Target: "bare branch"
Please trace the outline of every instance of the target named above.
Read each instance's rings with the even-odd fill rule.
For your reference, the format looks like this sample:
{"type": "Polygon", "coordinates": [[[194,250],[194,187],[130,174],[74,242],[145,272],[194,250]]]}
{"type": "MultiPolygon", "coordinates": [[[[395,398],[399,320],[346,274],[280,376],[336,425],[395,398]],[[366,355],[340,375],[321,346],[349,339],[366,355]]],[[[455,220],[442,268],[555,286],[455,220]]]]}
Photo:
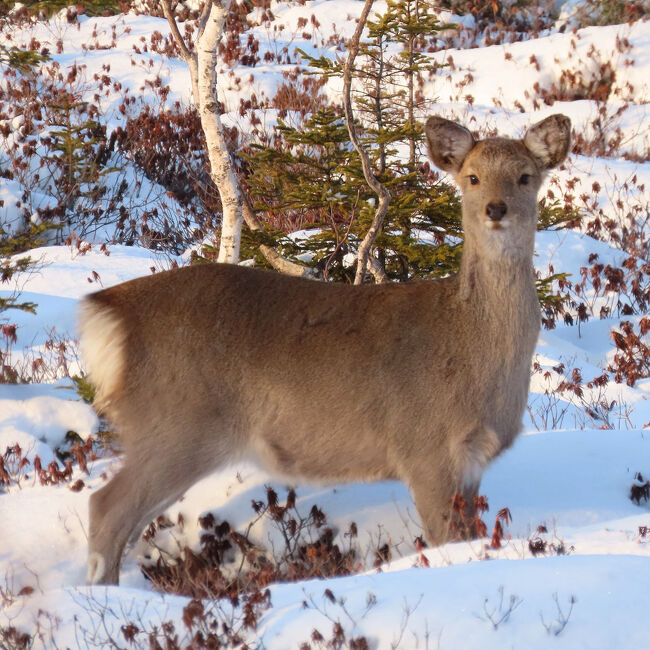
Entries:
{"type": "MultiPolygon", "coordinates": [[[[198,80],[198,63],[196,53],[192,53],[187,46],[179,30],[170,4],[170,0],[161,0],[163,12],[169,23],[173,38],[181,50],[182,56],[188,66],[190,73],[194,103],[197,109],[200,110],[198,80]]],[[[206,3],[206,7],[210,7],[210,3],[206,3]]]]}
{"type": "Polygon", "coordinates": [[[188,61],[193,58],[193,56],[186,44],[181,34],[172,11],[170,3],[170,0],[161,0],[161,3],[165,17],[168,21],[174,39],[181,50],[184,60],[188,61]]]}
{"type": "MultiPolygon", "coordinates": [[[[349,54],[344,69],[344,107],[347,126],[351,141],[361,159],[364,176],[368,184],[378,197],[379,201],[372,223],[359,247],[357,268],[354,284],[362,284],[365,278],[371,248],[382,226],[391,198],[390,192],[377,180],[372,171],[369,156],[361,144],[356,131],[351,101],[351,89],[353,65],[359,50],[359,42],[374,0],[366,0],[364,7],[354,34],[349,44],[349,54]]],[[[379,262],[375,260],[376,264],[372,265],[373,274],[378,282],[387,280],[385,273],[377,273],[379,262]]]]}
{"type": "Polygon", "coordinates": [[[198,32],[197,39],[201,37],[205,29],[208,17],[210,13],[211,6],[211,2],[207,1],[204,4],[198,23],[198,32]]]}
{"type": "MultiPolygon", "coordinates": [[[[310,279],[319,279],[318,273],[315,269],[297,264],[283,257],[273,248],[264,244],[259,244],[260,251],[269,264],[276,270],[285,274],[310,279]]],[[[242,192],[243,203],[242,204],[244,220],[251,231],[258,232],[263,230],[262,224],[257,217],[248,198],[244,192],[242,192]]]]}

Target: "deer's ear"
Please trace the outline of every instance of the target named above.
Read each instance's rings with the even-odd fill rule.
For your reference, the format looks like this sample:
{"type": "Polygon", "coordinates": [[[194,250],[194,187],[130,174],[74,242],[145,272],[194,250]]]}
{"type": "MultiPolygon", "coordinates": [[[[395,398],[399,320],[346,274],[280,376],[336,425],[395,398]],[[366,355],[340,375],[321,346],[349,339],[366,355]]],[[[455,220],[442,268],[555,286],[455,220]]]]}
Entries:
{"type": "Polygon", "coordinates": [[[425,133],[427,141],[429,156],[437,168],[456,174],[459,171],[466,157],[476,143],[470,131],[459,124],[437,116],[431,116],[425,124],[425,133]]]}
{"type": "Polygon", "coordinates": [[[567,116],[560,114],[554,114],[530,127],[523,140],[524,144],[530,152],[541,164],[542,168],[549,169],[556,167],[567,157],[571,140],[571,122],[567,116]]]}

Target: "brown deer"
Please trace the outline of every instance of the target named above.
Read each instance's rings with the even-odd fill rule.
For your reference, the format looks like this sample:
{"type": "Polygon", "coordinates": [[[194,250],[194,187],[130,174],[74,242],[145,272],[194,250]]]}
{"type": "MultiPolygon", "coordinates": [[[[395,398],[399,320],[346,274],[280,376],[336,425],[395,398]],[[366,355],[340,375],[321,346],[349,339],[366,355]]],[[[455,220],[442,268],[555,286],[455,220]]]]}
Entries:
{"type": "Polygon", "coordinates": [[[537,196],[545,171],[563,162],[570,145],[570,120],[562,115],[553,115],[531,127],[522,140],[491,137],[477,142],[466,128],[439,117],[430,117],[425,128],[431,160],[441,169],[452,173],[463,192],[464,249],[459,274],[441,280],[358,286],[316,282],[238,266],[216,264],[192,266],[139,278],[88,296],[81,305],[81,347],[97,392],[97,404],[117,426],[125,453],[123,466],[110,482],[90,497],[88,580],[92,583],[118,583],[121,555],[127,542],[139,534],[153,515],[179,498],[197,480],[228,462],[250,456],[271,471],[295,480],[337,482],[400,479],[409,485],[429,544],[438,545],[451,539],[451,501],[459,491],[471,505],[486,465],[512,443],[519,432],[527,397],[531,360],[541,323],[532,256],[537,219],[537,196]]]}

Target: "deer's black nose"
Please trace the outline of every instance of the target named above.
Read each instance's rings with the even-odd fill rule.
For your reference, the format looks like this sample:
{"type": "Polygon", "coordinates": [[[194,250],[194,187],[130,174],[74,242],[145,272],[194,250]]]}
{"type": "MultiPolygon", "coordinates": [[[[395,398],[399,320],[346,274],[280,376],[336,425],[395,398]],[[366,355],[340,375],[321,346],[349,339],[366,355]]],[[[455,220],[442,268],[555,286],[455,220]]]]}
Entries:
{"type": "Polygon", "coordinates": [[[500,221],[505,215],[507,211],[507,205],[503,202],[489,202],[486,207],[486,213],[489,219],[493,221],[500,221]]]}

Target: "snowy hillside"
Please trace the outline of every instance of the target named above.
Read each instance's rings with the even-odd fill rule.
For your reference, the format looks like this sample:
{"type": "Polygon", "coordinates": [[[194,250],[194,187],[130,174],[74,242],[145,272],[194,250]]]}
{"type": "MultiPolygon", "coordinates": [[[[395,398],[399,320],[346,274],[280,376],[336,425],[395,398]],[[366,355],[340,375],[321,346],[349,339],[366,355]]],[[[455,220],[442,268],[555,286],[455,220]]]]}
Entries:
{"type": "MultiPolygon", "coordinates": [[[[144,247],[142,222],[156,232],[209,230],[201,211],[185,218],[188,204],[138,170],[138,161],[115,149],[110,155],[102,181],[110,191],[96,198],[80,193],[76,206],[91,215],[95,200],[129,218],[84,223],[74,228],[62,221],[45,244],[26,253],[37,264],[0,285],[0,296],[36,304],[35,311],[0,310],[2,376],[32,381],[0,384],[0,640],[0,648],[201,647],[210,634],[220,634],[221,647],[308,648],[569,649],[644,648],[650,645],[650,498],[650,375],[648,314],[639,308],[650,295],[650,21],[581,28],[572,12],[584,2],[556,3],[555,21],[515,42],[491,44],[474,15],[440,11],[440,22],[456,25],[441,32],[430,61],[444,65],[424,80],[421,91],[429,102],[418,119],[434,112],[463,123],[480,133],[520,137],[529,125],[558,111],[571,117],[576,147],[566,163],[548,177],[540,194],[584,215],[569,228],[539,231],[534,264],[540,277],[565,273],[550,286],[567,300],[566,315],[539,335],[522,435],[485,473],[480,492],[488,499],[487,538],[422,549],[417,539],[423,532],[408,489],[401,483],[287,486],[250,464],[242,463],[206,477],[169,508],[124,557],[119,587],[86,587],[88,498],[120,468],[119,446],[86,400],[76,342],[76,310],[79,299],[90,292],[189,261],[192,246],[144,247]],[[141,569],[178,563],[190,572],[207,540],[219,546],[224,576],[255,578],[236,597],[200,601],[173,593],[173,571],[160,573],[154,586],[141,569]],[[302,574],[283,555],[291,545],[302,546],[311,563],[302,574]],[[250,540],[238,547],[231,529],[250,540]],[[297,519],[299,542],[286,517],[297,519]],[[277,514],[273,493],[287,510],[277,514]],[[274,561],[282,565],[282,573],[269,570],[274,561]]],[[[97,18],[63,12],[49,19],[0,26],[0,45],[48,49],[51,69],[64,75],[80,97],[98,107],[96,117],[110,134],[149,105],[155,111],[191,103],[188,67],[173,55],[167,20],[135,13],[97,18]]],[[[237,127],[241,145],[268,138],[280,118],[299,119],[264,104],[303,63],[296,47],[313,56],[342,57],[364,3],[353,0],[271,2],[272,21],[259,6],[250,13],[240,42],[259,42],[256,65],[223,64],[218,80],[227,126],[237,127]],[[255,94],[258,108],[239,110],[255,94]]],[[[29,221],[36,226],[60,199],[59,189],[42,171],[52,162],[41,132],[27,132],[24,114],[2,94],[0,100],[0,236],[18,232],[29,221]],[[17,151],[27,151],[24,166],[7,175],[17,151]]],[[[342,80],[333,76],[319,90],[330,102],[340,102],[342,80]]],[[[4,88],[17,82],[0,54],[4,88]]]]}

